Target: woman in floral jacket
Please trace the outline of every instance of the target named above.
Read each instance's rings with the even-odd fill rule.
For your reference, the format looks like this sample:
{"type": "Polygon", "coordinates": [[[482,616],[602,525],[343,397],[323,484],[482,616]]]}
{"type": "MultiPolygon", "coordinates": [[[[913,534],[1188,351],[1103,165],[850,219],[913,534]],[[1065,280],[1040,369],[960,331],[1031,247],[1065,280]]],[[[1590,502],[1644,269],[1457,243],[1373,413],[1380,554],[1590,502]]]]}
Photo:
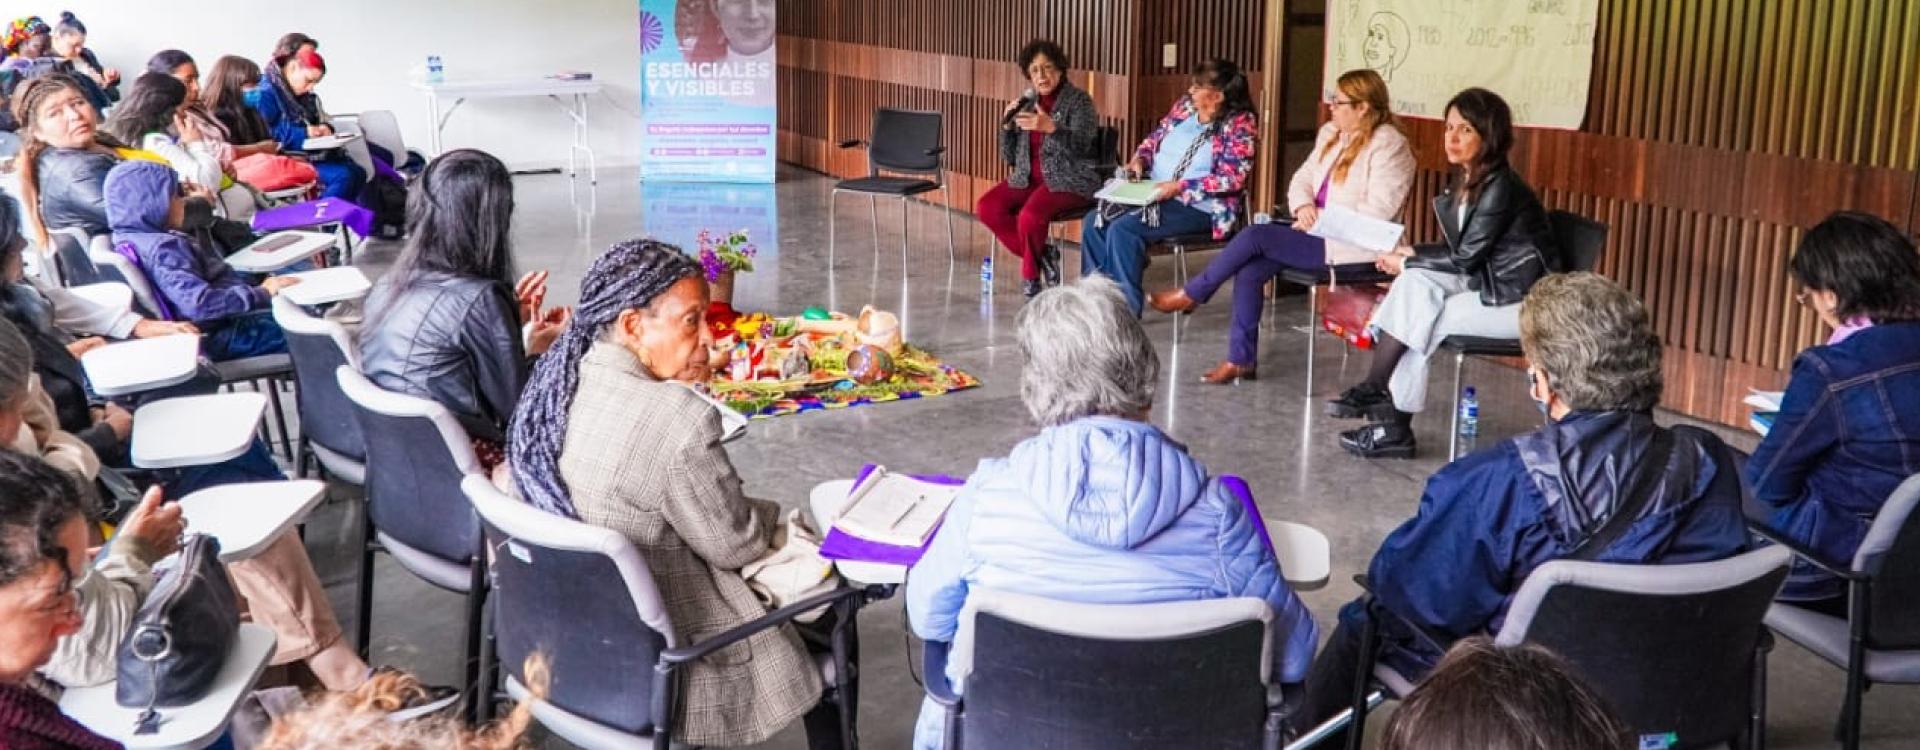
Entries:
{"type": "Polygon", "coordinates": [[[1112,205],[1096,209],[1083,224],[1082,275],[1099,273],[1117,281],[1136,316],[1143,309],[1142,275],[1147,263],[1147,246],[1167,238],[1210,231],[1214,239],[1225,239],[1241,216],[1246,183],[1255,159],[1256,119],[1246,77],[1234,62],[1216,58],[1206,61],[1196,69],[1189,90],[1137,150],[1128,168],[1136,178],[1156,182],[1155,203],[1119,214],[1112,205]]]}

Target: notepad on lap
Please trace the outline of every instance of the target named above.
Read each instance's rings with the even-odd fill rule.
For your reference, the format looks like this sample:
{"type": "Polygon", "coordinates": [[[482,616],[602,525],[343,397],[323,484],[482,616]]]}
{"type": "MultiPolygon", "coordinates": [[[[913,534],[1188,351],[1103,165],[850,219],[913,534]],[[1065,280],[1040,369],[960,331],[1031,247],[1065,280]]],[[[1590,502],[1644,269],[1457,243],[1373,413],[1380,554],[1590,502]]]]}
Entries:
{"type": "Polygon", "coordinates": [[[1135,206],[1145,206],[1156,202],[1157,183],[1149,181],[1132,181],[1116,178],[1108,181],[1094,198],[1116,204],[1135,206]]]}
{"type": "Polygon", "coordinates": [[[924,544],[938,526],[958,491],[958,487],[926,482],[904,475],[890,473],[880,466],[853,492],[833,527],[864,540],[893,546],[916,547],[924,544]]]}

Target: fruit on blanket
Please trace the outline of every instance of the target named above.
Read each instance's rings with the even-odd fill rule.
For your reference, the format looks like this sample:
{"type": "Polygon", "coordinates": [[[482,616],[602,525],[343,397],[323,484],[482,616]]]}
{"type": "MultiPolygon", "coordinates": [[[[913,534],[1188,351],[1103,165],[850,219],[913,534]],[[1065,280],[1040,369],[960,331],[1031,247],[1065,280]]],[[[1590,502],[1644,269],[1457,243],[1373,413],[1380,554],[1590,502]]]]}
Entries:
{"type": "Polygon", "coordinates": [[[847,376],[855,382],[864,385],[872,384],[889,379],[893,373],[893,360],[887,351],[877,346],[863,344],[852,349],[847,356],[847,376]]]}

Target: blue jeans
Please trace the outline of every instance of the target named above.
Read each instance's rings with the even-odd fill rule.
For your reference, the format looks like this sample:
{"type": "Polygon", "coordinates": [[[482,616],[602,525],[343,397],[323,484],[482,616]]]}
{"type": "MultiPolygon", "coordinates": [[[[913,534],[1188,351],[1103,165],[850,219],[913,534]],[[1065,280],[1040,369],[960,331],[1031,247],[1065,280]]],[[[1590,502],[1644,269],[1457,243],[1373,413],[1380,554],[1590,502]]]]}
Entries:
{"type": "Polygon", "coordinates": [[[1082,253],[1082,276],[1098,273],[1115,280],[1137,317],[1145,306],[1141,278],[1148,263],[1147,252],[1149,245],[1167,238],[1211,231],[1211,218],[1208,214],[1174,201],[1159,203],[1159,227],[1148,227],[1136,210],[1108,223],[1104,228],[1097,226],[1095,213],[1090,213],[1083,222],[1082,253]]]}
{"type": "Polygon", "coordinates": [[[221,463],[183,468],[163,473],[162,483],[167,500],[179,500],[199,490],[222,485],[285,480],[286,476],[277,466],[266,443],[256,437],[244,454],[221,463]]]}
{"type": "Polygon", "coordinates": [[[203,351],[210,360],[217,362],[287,352],[287,345],[284,333],[268,312],[252,312],[201,325],[204,334],[203,351]]]}
{"type": "Polygon", "coordinates": [[[347,157],[335,157],[312,162],[322,187],[322,198],[339,198],[350,201],[356,200],[367,179],[365,171],[347,157]]]}

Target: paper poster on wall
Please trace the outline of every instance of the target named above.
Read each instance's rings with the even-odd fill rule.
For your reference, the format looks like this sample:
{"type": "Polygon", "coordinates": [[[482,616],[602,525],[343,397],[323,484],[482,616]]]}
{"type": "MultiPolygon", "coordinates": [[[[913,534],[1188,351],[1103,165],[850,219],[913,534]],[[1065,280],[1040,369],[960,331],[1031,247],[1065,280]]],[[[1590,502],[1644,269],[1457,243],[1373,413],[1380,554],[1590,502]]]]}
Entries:
{"type": "Polygon", "coordinates": [[[643,136],[641,174],[643,180],[730,182],[774,182],[776,149],[775,0],[640,0],[639,42],[641,47],[643,136]]]}
{"type": "Polygon", "coordinates": [[[1340,74],[1358,68],[1373,68],[1386,80],[1395,111],[1406,116],[1442,118],[1447,100],[1463,89],[1480,86],[1500,94],[1512,106],[1516,125],[1578,130],[1584,120],[1592,72],[1598,0],[1330,0],[1323,99],[1330,100],[1340,74]]]}

